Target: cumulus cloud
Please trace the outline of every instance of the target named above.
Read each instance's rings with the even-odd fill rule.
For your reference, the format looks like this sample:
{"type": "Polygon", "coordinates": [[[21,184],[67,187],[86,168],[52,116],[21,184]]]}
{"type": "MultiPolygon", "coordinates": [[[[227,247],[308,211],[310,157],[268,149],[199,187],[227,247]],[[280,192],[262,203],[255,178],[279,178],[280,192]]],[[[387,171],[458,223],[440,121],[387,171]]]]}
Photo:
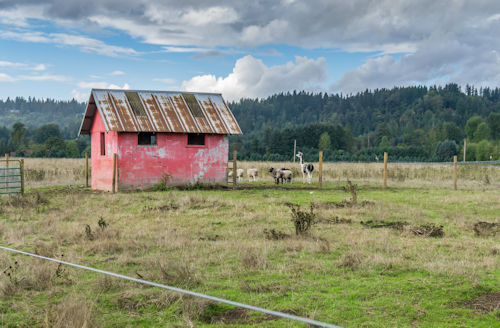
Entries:
{"type": "MultiPolygon", "coordinates": [[[[376,55],[354,70],[345,73],[331,89],[352,92],[366,88],[416,83],[431,83],[436,80],[483,84],[500,84],[498,58],[500,39],[497,35],[500,28],[500,2],[488,0],[464,1],[443,1],[427,0],[417,1],[367,0],[253,1],[221,0],[216,2],[195,0],[182,1],[166,0],[89,0],[83,6],[81,1],[47,0],[35,5],[33,0],[2,0],[0,6],[0,22],[13,29],[1,32],[0,37],[30,42],[52,43],[61,46],[74,46],[85,51],[110,56],[135,56],[140,54],[133,49],[109,45],[97,39],[76,35],[33,32],[30,28],[31,19],[46,20],[77,29],[85,26],[122,31],[143,42],[161,46],[166,52],[194,52],[197,59],[206,55],[215,55],[224,47],[243,49],[265,45],[282,44],[306,48],[323,48],[347,52],[364,52],[376,55]]],[[[222,85],[227,78],[205,77],[192,78],[211,85],[222,85]]]]}
{"type": "Polygon", "coordinates": [[[211,74],[195,76],[189,80],[182,82],[182,89],[187,91],[214,92],[222,93],[224,97],[230,100],[237,100],[241,98],[249,98],[264,97],[273,93],[297,89],[307,88],[318,83],[323,82],[326,78],[326,62],[324,58],[313,59],[297,56],[295,62],[289,62],[283,65],[269,66],[265,65],[261,60],[249,55],[237,60],[232,72],[225,77],[217,77],[211,74]]]}
{"type": "Polygon", "coordinates": [[[116,89],[129,90],[131,86],[127,83],[121,86],[115,84],[102,81],[96,82],[98,81],[90,82],[81,81],[76,84],[77,88],[73,89],[71,93],[72,97],[76,100],[81,101],[87,101],[89,97],[89,93],[90,89],[116,89]]]}

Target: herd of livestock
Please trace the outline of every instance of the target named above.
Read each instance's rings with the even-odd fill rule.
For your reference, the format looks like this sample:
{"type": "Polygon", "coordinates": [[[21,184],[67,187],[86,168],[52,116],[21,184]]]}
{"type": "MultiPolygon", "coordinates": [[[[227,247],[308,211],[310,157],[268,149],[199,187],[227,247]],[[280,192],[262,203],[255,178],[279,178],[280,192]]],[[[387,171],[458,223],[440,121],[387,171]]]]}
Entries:
{"type": "MultiPolygon", "coordinates": [[[[281,184],[287,183],[291,184],[293,180],[293,173],[291,169],[287,168],[275,168],[271,167],[268,171],[273,177],[276,184],[283,183],[281,184]]],[[[312,176],[314,169],[313,163],[304,163],[303,158],[303,153],[299,152],[296,156],[300,159],[300,164],[303,180],[303,184],[306,180],[310,185],[312,176]]],[[[247,171],[247,175],[249,182],[258,180],[258,169],[254,168],[248,168],[247,171]]],[[[236,169],[236,178],[239,182],[243,179],[244,173],[244,169],[236,169]]],[[[228,177],[232,177],[233,173],[231,170],[228,174],[228,177]]]]}

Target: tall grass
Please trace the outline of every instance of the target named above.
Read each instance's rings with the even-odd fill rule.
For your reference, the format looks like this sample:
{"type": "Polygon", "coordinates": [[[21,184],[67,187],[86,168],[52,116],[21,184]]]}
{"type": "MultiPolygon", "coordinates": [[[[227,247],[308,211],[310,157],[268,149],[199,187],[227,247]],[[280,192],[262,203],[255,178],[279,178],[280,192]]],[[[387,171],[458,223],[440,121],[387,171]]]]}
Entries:
{"type": "MultiPolygon", "coordinates": [[[[55,185],[80,185],[85,183],[85,159],[25,158],[25,179],[27,187],[55,185]]],[[[388,180],[391,186],[417,187],[428,186],[446,187],[452,185],[453,167],[452,163],[432,163],[410,164],[388,163],[388,180]]],[[[363,183],[381,183],[383,172],[383,163],[367,163],[329,162],[323,164],[323,182],[343,182],[347,179],[363,183]]],[[[500,166],[467,164],[458,166],[458,185],[467,188],[495,189],[500,187],[500,166]]],[[[251,162],[239,161],[237,167],[245,169],[245,181],[247,181],[246,168],[257,168],[259,172],[259,180],[270,183],[274,180],[268,172],[270,167],[281,168],[290,168],[294,174],[294,184],[301,183],[302,179],[298,162],[251,162]]],[[[312,163],[316,166],[312,181],[317,181],[319,163],[312,163]]]]}

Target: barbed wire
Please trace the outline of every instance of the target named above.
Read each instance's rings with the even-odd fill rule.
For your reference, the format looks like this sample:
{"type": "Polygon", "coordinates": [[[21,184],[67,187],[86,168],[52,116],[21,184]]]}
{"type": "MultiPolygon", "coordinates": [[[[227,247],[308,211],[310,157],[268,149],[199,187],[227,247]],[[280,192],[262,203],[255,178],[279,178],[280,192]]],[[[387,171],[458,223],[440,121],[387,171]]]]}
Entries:
{"type": "Polygon", "coordinates": [[[161,284],[141,279],[131,277],[111,272],[90,267],[65,261],[23,251],[3,246],[0,245],[0,249],[37,258],[54,262],[70,266],[81,269],[95,272],[122,279],[127,280],[160,288],[192,296],[226,304],[241,308],[263,313],[274,316],[296,321],[320,327],[333,328],[342,328],[342,327],[311,319],[272,310],[233,301],[200,293],[175,287],[161,284]]]}

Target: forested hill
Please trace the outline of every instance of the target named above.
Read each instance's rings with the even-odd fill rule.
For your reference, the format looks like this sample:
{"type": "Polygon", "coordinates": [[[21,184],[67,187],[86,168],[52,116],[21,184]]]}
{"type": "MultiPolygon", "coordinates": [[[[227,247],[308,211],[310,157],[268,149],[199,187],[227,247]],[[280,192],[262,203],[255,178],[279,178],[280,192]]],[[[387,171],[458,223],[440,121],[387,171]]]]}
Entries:
{"type": "Polygon", "coordinates": [[[229,104],[245,135],[230,137],[232,149],[239,150],[239,158],[261,160],[259,159],[288,160],[291,156],[293,141],[297,140],[297,146],[311,157],[317,157],[317,150],[324,150],[327,160],[373,160],[380,157],[382,152],[391,148],[391,153],[399,160],[447,160],[459,151],[465,137],[472,143],[468,155],[469,160],[494,158],[499,160],[500,120],[500,89],[480,88],[466,86],[463,92],[457,84],[449,84],[443,87],[428,87],[424,86],[400,87],[362,92],[354,95],[334,95],[299,92],[277,94],[264,99],[245,99],[229,104]],[[476,143],[481,150],[476,151],[476,143]]]}
{"type": "MultiPolygon", "coordinates": [[[[464,137],[468,140],[467,160],[500,159],[500,89],[481,88],[466,86],[463,91],[457,84],[449,84],[443,87],[414,86],[372,90],[351,95],[299,92],[277,94],[264,99],[244,99],[229,104],[241,127],[244,134],[230,137],[230,149],[239,151],[238,158],[256,160],[291,160],[294,140],[296,140],[298,149],[304,152],[306,159],[314,160],[322,149],[326,160],[336,160],[371,161],[382,156],[383,151],[389,151],[392,160],[447,160],[460,152],[464,137]]],[[[19,98],[0,100],[0,153],[11,152],[21,155],[44,156],[81,156],[87,150],[89,138],[67,141],[76,138],[86,104],[74,100],[68,101],[44,100],[19,98]]]]}
{"type": "Polygon", "coordinates": [[[303,91],[283,94],[277,94],[261,100],[255,99],[244,99],[238,102],[234,102],[229,105],[245,134],[259,134],[265,127],[280,129],[287,127],[312,123],[330,123],[348,127],[354,136],[362,135],[371,131],[375,131],[379,123],[388,123],[389,128],[394,135],[400,135],[418,129],[428,130],[445,122],[455,123],[459,127],[464,128],[467,121],[471,116],[478,115],[485,118],[492,112],[500,112],[500,89],[477,89],[468,85],[463,93],[456,84],[449,84],[444,87],[433,87],[429,88],[424,86],[402,87],[362,92],[348,97],[341,95],[329,95],[325,93],[314,94],[303,91]]]}
{"type": "Polygon", "coordinates": [[[42,125],[50,123],[55,123],[59,125],[62,130],[66,131],[65,136],[75,138],[85,110],[85,103],[81,103],[75,100],[66,101],[62,101],[50,99],[42,99],[17,97],[13,99],[7,98],[6,100],[0,99],[0,126],[10,127],[16,122],[22,123],[27,127],[37,128],[42,125]]]}

